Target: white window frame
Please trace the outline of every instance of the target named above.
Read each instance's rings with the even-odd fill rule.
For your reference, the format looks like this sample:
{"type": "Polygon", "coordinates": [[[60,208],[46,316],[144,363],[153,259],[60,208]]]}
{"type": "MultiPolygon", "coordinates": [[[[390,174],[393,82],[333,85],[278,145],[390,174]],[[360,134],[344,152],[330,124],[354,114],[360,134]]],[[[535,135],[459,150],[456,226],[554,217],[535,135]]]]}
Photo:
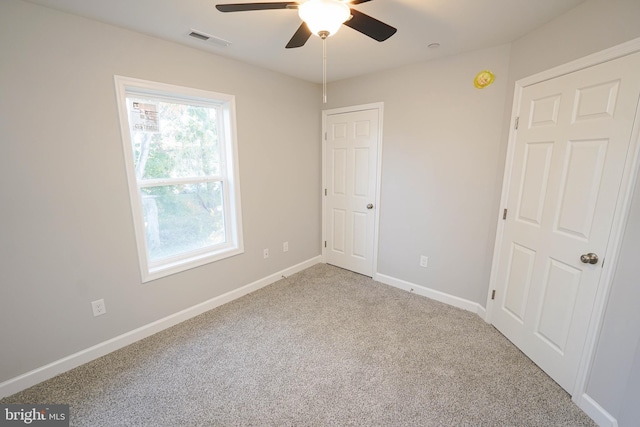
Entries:
{"type": "Polygon", "coordinates": [[[235,111],[235,96],[226,94],[114,75],[122,140],[139,263],[143,283],[243,253],[242,221],[235,111]],[[126,96],[146,96],[184,103],[215,108],[219,111],[218,124],[220,138],[221,160],[220,176],[206,178],[210,180],[221,181],[223,189],[224,215],[226,242],[153,262],[149,259],[140,188],[152,185],[166,185],[184,183],[184,179],[164,179],[147,180],[141,184],[136,178],[134,157],[126,103],[126,96]]]}

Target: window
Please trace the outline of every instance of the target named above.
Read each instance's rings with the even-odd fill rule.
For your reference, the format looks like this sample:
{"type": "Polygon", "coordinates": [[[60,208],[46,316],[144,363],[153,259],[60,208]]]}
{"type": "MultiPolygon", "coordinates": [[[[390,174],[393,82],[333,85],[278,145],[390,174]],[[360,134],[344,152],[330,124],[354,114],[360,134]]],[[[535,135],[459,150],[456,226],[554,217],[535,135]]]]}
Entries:
{"type": "Polygon", "coordinates": [[[115,76],[123,144],[142,280],[144,282],[238,254],[243,252],[239,182],[238,177],[234,96],[123,77],[115,76]]]}

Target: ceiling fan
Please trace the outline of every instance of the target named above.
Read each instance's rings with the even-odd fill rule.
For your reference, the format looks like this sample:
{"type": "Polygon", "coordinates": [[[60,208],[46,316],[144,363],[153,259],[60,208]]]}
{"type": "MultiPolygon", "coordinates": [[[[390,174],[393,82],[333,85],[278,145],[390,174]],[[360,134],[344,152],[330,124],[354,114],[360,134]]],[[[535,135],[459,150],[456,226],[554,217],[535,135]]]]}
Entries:
{"type": "Polygon", "coordinates": [[[396,33],[397,29],[370,16],[349,7],[372,0],[307,0],[303,2],[273,2],[253,3],[219,4],[215,7],[222,12],[233,12],[280,9],[298,9],[299,15],[303,22],[288,43],[285,48],[297,48],[303,46],[313,33],[323,39],[336,33],[342,24],[354,29],[367,36],[380,42],[384,41],[396,33]]]}

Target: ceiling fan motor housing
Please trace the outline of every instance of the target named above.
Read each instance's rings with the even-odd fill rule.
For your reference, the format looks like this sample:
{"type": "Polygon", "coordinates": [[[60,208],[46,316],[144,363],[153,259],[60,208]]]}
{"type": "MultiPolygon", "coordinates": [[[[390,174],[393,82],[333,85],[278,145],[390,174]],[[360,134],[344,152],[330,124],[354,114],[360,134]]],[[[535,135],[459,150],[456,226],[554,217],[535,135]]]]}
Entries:
{"type": "Polygon", "coordinates": [[[339,0],[309,0],[299,5],[298,9],[300,18],[306,23],[312,33],[324,39],[336,33],[344,22],[348,20],[351,14],[350,9],[347,4],[339,0]]]}

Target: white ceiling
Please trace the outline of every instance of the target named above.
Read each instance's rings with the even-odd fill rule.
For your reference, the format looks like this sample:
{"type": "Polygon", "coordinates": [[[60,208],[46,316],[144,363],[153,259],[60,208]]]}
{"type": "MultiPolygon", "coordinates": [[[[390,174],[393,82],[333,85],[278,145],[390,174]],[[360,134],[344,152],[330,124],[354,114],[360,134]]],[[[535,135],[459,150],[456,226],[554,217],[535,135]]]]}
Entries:
{"type": "MultiPolygon", "coordinates": [[[[397,33],[385,42],[377,42],[346,26],[327,40],[328,81],[332,81],[361,75],[376,71],[498,45],[512,41],[586,0],[373,0],[353,7],[398,29],[397,33]],[[440,47],[435,49],[427,47],[432,43],[440,43],[440,47]]],[[[322,44],[320,38],[312,37],[302,48],[288,49],[283,48],[301,23],[296,10],[276,10],[222,13],[213,7],[219,3],[242,3],[242,0],[29,0],[28,1],[176,42],[314,82],[322,81],[322,44]],[[193,29],[231,41],[231,46],[223,47],[209,41],[199,41],[187,35],[193,29]]]]}

